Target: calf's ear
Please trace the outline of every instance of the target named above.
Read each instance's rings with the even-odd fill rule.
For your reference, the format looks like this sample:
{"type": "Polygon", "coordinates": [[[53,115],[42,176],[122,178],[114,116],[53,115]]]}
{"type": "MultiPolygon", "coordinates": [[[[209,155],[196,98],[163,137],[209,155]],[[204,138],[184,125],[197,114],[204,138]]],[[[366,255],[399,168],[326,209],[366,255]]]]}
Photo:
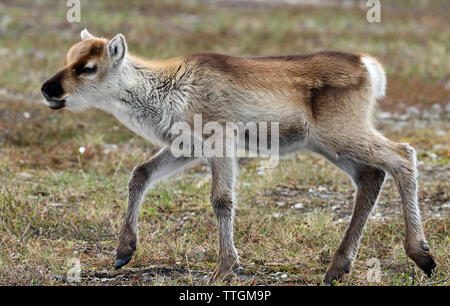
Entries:
{"type": "Polygon", "coordinates": [[[90,38],[94,38],[94,36],[90,34],[86,28],[85,29],[81,31],[80,35],[82,40],[88,39],[90,38]]]}
{"type": "Polygon", "coordinates": [[[127,45],[125,39],[125,38],[122,34],[118,34],[112,38],[108,44],[108,52],[111,62],[113,66],[117,66],[122,62],[125,57],[127,53],[127,45]]]}

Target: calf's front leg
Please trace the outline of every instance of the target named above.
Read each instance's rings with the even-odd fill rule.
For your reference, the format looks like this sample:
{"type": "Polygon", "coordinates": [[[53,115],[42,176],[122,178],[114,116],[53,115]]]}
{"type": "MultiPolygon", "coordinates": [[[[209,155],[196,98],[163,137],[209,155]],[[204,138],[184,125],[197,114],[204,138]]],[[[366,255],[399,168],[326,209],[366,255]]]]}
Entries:
{"type": "Polygon", "coordinates": [[[228,276],[234,275],[234,270],[239,267],[238,255],[233,240],[234,203],[234,187],[236,172],[236,163],[235,158],[217,157],[208,159],[209,167],[210,165],[212,179],[211,194],[211,201],[215,216],[217,219],[219,235],[219,257],[217,266],[210,280],[210,283],[224,279],[228,276]]]}
{"type": "Polygon", "coordinates": [[[118,269],[127,264],[131,259],[135,251],[138,237],[138,215],[145,193],[150,186],[155,182],[171,175],[181,170],[191,163],[197,160],[195,157],[181,157],[177,158],[173,156],[169,149],[163,149],[148,161],[137,166],[133,171],[128,186],[129,191],[128,198],[128,204],[126,213],[123,219],[119,234],[119,237],[116,250],[116,258],[114,264],[115,268],[118,269]]]}

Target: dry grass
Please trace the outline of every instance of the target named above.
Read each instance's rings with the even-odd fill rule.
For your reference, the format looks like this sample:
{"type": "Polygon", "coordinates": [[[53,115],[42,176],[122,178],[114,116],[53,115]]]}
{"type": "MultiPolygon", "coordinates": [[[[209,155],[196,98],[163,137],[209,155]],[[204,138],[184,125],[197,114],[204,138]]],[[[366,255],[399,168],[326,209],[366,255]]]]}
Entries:
{"type": "MultiPolygon", "coordinates": [[[[82,1],[82,24],[66,23],[64,2],[42,1],[34,3],[14,0],[0,4],[0,114],[0,284],[68,284],[65,278],[71,257],[81,260],[81,284],[162,284],[166,285],[203,284],[215,265],[217,248],[216,223],[209,202],[209,181],[204,179],[208,172],[206,165],[200,165],[158,186],[147,195],[140,216],[140,242],[136,256],[126,269],[117,272],[112,269],[115,242],[119,224],[126,205],[126,185],[131,168],[154,154],[157,148],[128,131],[109,115],[97,112],[80,115],[51,111],[39,103],[39,85],[62,65],[67,48],[78,39],[80,30],[87,25],[91,32],[109,37],[120,31],[126,35],[130,50],[142,56],[166,58],[180,54],[207,51],[245,55],[303,53],[326,49],[369,52],[381,58],[389,73],[389,97],[380,103],[379,128],[393,140],[411,142],[418,151],[420,178],[420,203],[427,235],[438,264],[437,274],[428,280],[406,256],[402,247],[404,228],[399,197],[390,179],[386,182],[380,203],[375,210],[364,234],[362,245],[351,274],[340,283],[346,285],[368,285],[366,260],[373,258],[380,260],[382,272],[381,285],[439,284],[449,285],[449,220],[450,142],[448,109],[450,58],[447,44],[450,36],[447,1],[434,1],[428,5],[413,6],[404,1],[386,2],[380,25],[365,22],[365,12],[359,8],[270,5],[244,5],[239,1],[214,6],[205,1],[133,1],[132,5],[119,1],[82,1]],[[386,111],[412,112],[411,105],[421,110],[409,116],[387,117],[386,111]]],[[[233,284],[320,284],[328,262],[344,233],[352,207],[353,187],[348,178],[321,158],[307,153],[288,157],[276,169],[262,173],[257,161],[245,161],[241,166],[235,236],[244,272],[233,284]],[[303,203],[301,210],[292,208],[297,203],[303,203]]]]}

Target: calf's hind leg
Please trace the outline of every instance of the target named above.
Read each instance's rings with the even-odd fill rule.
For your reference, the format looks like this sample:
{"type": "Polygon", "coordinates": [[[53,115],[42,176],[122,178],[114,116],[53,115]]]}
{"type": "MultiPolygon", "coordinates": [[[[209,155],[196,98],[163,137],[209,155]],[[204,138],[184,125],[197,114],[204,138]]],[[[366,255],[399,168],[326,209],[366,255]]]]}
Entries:
{"type": "Polygon", "coordinates": [[[385,178],[385,171],[372,167],[354,163],[354,167],[349,171],[347,170],[352,177],[357,189],[355,199],[353,213],[351,220],[345,235],[333,257],[331,262],[328,267],[325,276],[325,283],[330,283],[334,280],[338,280],[344,273],[349,273],[353,261],[357,253],[363,229],[370,213],[376,202],[385,178]]]}
{"type": "Polygon", "coordinates": [[[429,250],[422,227],[420,211],[418,206],[416,156],[413,148],[409,144],[387,142],[378,157],[382,159],[378,161],[393,177],[401,197],[404,217],[406,230],[406,234],[404,243],[404,247],[407,254],[430,278],[433,271],[436,266],[435,262],[429,250]]]}
{"type": "MultiPolygon", "coordinates": [[[[351,143],[347,141],[346,146],[338,151],[342,154],[369,166],[389,172],[393,177],[401,197],[406,230],[404,245],[407,255],[430,277],[436,265],[427,245],[422,226],[420,212],[418,205],[416,171],[416,156],[413,148],[407,144],[395,143],[388,140],[376,133],[370,137],[366,137],[368,142],[351,143]]],[[[355,211],[348,231],[349,237],[355,237],[351,235],[352,229],[362,227],[359,220],[363,220],[356,209],[359,196],[369,195],[369,197],[374,198],[370,194],[375,192],[378,194],[379,188],[366,183],[364,188],[358,186],[357,199],[355,203],[355,211]]],[[[333,260],[326,274],[326,280],[332,280],[334,275],[340,276],[336,273],[338,265],[333,260]]],[[[335,257],[339,258],[340,247],[335,257]]],[[[347,234],[342,243],[345,245],[347,234]]]]}

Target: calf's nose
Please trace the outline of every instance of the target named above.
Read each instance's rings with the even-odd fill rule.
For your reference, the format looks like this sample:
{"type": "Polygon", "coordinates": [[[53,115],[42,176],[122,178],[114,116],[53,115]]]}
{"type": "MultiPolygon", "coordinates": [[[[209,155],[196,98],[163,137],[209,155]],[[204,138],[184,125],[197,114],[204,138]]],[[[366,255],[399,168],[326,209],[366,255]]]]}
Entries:
{"type": "Polygon", "coordinates": [[[44,83],[41,88],[41,92],[44,97],[44,98],[49,99],[50,97],[47,92],[48,92],[48,81],[44,83]]]}
{"type": "Polygon", "coordinates": [[[57,99],[61,98],[62,95],[63,97],[64,92],[60,83],[58,80],[51,79],[46,82],[42,85],[41,91],[43,95],[46,99],[57,99]]]}

